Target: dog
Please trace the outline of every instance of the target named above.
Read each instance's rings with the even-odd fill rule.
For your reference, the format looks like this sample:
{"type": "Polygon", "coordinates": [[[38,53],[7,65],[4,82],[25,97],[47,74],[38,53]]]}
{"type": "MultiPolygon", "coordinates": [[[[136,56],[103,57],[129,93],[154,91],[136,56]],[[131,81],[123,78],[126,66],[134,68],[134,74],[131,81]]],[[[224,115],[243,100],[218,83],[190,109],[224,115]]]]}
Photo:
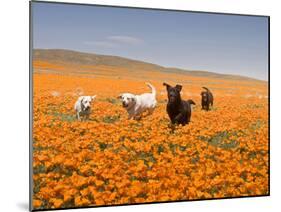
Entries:
{"type": "Polygon", "coordinates": [[[185,125],[189,123],[191,118],[191,105],[195,105],[194,101],[190,99],[186,101],[182,100],[181,97],[180,93],[182,89],[182,85],[177,85],[174,87],[166,83],[163,83],[164,86],[166,86],[168,97],[168,102],[166,108],[166,110],[170,119],[173,125],[174,124],[180,124],[184,126],[185,125]]]}
{"type": "Polygon", "coordinates": [[[76,112],[76,116],[79,121],[83,120],[81,119],[83,118],[84,120],[89,119],[89,118],[91,111],[91,105],[92,101],[96,98],[96,95],[92,96],[80,96],[76,102],[74,108],[76,112]]]}
{"type": "Polygon", "coordinates": [[[149,83],[145,84],[151,89],[151,93],[146,93],[139,95],[137,95],[129,93],[124,93],[118,96],[118,97],[122,102],[122,106],[127,110],[128,114],[128,119],[136,119],[134,120],[140,119],[140,115],[147,110],[149,115],[152,114],[157,104],[156,95],[156,90],[154,86],[149,83]]]}
{"type": "Polygon", "coordinates": [[[209,111],[210,109],[210,104],[213,108],[213,102],[214,100],[213,95],[209,89],[205,87],[201,87],[206,90],[201,92],[201,98],[202,96],[201,102],[202,110],[204,110],[209,111]]]}

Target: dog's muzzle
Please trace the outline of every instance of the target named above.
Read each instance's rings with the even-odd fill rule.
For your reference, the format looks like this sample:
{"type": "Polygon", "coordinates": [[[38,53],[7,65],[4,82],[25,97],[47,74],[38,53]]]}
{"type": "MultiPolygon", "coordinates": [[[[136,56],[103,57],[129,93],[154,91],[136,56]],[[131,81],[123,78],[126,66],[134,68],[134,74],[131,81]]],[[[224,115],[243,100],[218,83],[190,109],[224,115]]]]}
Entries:
{"type": "Polygon", "coordinates": [[[169,100],[170,102],[174,102],[176,99],[176,97],[171,95],[170,97],[169,95],[169,100]]]}
{"type": "Polygon", "coordinates": [[[127,106],[129,105],[124,102],[122,102],[123,107],[125,108],[129,107],[127,106]]]}
{"type": "Polygon", "coordinates": [[[86,106],[88,107],[84,107],[84,111],[86,111],[90,109],[90,106],[86,106]]]}

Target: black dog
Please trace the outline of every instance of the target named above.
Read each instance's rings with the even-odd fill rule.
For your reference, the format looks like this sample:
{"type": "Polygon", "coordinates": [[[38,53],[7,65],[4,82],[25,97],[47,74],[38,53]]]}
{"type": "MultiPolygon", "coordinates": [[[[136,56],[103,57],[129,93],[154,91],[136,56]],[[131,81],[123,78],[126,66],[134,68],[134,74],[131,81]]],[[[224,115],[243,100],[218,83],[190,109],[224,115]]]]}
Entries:
{"type": "Polygon", "coordinates": [[[213,95],[209,89],[205,87],[201,87],[206,90],[201,92],[202,99],[201,101],[202,109],[207,111],[210,110],[210,105],[213,106],[213,102],[214,100],[213,95]]]}
{"type": "Polygon", "coordinates": [[[166,109],[172,124],[180,124],[184,125],[189,123],[190,122],[191,114],[191,104],[196,104],[191,100],[183,101],[181,98],[180,92],[182,88],[182,86],[181,85],[177,85],[174,87],[171,86],[166,83],[163,83],[164,87],[165,85],[167,90],[168,96],[168,101],[166,109]]]}

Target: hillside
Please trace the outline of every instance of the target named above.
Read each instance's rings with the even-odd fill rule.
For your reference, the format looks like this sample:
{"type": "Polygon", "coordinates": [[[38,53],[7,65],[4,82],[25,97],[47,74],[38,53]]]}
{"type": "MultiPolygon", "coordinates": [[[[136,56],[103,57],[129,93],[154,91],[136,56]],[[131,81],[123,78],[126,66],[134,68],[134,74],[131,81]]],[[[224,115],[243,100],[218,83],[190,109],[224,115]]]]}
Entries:
{"type": "Polygon", "coordinates": [[[104,66],[118,68],[123,68],[128,69],[131,71],[152,71],[169,72],[186,75],[198,77],[207,77],[225,79],[236,80],[259,81],[259,80],[247,77],[237,75],[233,75],[221,74],[207,71],[187,70],[176,68],[169,67],[165,67],[155,64],[145,62],[126,58],[117,56],[106,55],[102,55],[90,53],[85,53],[76,51],[61,49],[33,49],[33,61],[43,61],[58,64],[68,64],[88,66],[104,66]]]}

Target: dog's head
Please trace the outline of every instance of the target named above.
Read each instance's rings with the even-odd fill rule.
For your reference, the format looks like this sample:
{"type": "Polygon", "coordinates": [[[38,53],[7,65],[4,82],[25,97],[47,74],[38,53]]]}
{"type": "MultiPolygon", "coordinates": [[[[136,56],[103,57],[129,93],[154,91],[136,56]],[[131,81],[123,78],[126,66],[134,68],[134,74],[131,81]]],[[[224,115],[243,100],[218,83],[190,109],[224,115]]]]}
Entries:
{"type": "Polygon", "coordinates": [[[201,91],[202,100],[203,102],[207,102],[208,100],[208,96],[207,92],[203,91],[202,93],[201,91]]]}
{"type": "Polygon", "coordinates": [[[134,94],[126,93],[124,93],[118,96],[118,97],[122,102],[122,106],[127,109],[131,108],[134,104],[135,106],[136,100],[136,98],[134,94]]]}
{"type": "Polygon", "coordinates": [[[164,86],[166,86],[168,97],[169,102],[172,103],[176,102],[180,100],[181,100],[180,93],[182,89],[182,86],[177,84],[175,87],[173,87],[170,85],[166,83],[163,83],[164,86]]]}
{"type": "Polygon", "coordinates": [[[83,96],[79,97],[80,103],[81,101],[81,105],[84,111],[85,110],[86,110],[90,108],[91,106],[92,101],[96,98],[96,95],[92,96],[83,96]]]}

